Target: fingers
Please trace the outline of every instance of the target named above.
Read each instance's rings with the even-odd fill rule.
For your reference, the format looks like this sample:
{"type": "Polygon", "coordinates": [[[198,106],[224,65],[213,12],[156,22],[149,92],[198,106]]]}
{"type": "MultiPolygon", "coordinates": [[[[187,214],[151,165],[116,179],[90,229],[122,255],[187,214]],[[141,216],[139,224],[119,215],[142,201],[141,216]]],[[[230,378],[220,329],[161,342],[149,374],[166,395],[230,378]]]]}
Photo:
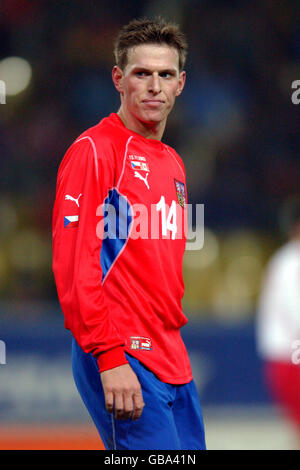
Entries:
{"type": "Polygon", "coordinates": [[[106,393],[106,408],[109,413],[115,412],[115,417],[118,421],[119,419],[126,420],[131,418],[135,420],[139,419],[142,413],[145,404],[144,403],[141,391],[134,394],[126,393],[106,393]]]}
{"type": "Polygon", "coordinates": [[[129,364],[124,364],[120,366],[101,372],[101,377],[105,398],[105,402],[106,408],[109,413],[115,413],[116,419],[127,419],[131,418],[135,420],[139,418],[141,415],[144,405],[141,387],[136,375],[131,368],[129,364]]]}
{"type": "Polygon", "coordinates": [[[128,419],[132,417],[134,406],[132,396],[130,393],[125,393],[124,396],[124,410],[122,419],[128,419]]]}
{"type": "Polygon", "coordinates": [[[133,394],[127,393],[115,395],[115,418],[125,420],[132,418],[133,420],[137,420],[141,416],[144,406],[143,398],[141,392],[137,392],[139,393],[133,394]]]}
{"type": "Polygon", "coordinates": [[[139,392],[133,395],[133,402],[134,408],[132,416],[132,419],[135,420],[139,419],[142,413],[145,404],[143,400],[142,392],[140,390],[139,392]]]}
{"type": "Polygon", "coordinates": [[[112,392],[108,391],[106,391],[105,396],[105,404],[106,408],[109,413],[113,413],[114,405],[114,394],[112,392]]]}
{"type": "Polygon", "coordinates": [[[118,419],[124,419],[124,405],[123,394],[119,393],[115,394],[115,418],[118,419]]]}

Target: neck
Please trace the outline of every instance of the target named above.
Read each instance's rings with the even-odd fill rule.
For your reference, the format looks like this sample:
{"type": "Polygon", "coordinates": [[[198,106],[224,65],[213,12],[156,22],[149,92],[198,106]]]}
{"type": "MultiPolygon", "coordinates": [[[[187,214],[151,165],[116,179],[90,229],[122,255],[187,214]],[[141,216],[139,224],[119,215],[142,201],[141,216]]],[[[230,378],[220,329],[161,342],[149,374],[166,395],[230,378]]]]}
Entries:
{"type": "Polygon", "coordinates": [[[166,120],[162,122],[148,123],[139,120],[130,114],[125,112],[122,105],[117,113],[120,118],[125,126],[129,129],[141,135],[146,138],[153,139],[161,141],[165,128],[166,124],[166,120]]]}

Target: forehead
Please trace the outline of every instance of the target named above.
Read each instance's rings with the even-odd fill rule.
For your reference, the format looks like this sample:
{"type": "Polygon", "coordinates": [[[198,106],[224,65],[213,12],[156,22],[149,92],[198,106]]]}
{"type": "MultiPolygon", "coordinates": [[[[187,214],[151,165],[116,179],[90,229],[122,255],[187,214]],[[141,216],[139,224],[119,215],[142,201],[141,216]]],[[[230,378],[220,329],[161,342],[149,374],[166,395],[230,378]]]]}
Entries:
{"type": "Polygon", "coordinates": [[[137,67],[146,68],[152,70],[159,70],[173,68],[179,70],[179,55],[177,49],[163,44],[145,44],[132,47],[128,50],[127,58],[127,62],[126,69],[131,69],[137,67]]]}

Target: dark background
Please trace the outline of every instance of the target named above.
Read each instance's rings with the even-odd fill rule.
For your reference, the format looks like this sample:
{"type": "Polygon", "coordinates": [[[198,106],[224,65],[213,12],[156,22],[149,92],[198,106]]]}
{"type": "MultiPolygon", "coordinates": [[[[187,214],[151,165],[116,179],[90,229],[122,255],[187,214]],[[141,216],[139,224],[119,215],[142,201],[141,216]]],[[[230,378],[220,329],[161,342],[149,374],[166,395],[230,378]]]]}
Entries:
{"type": "MultiPolygon", "coordinates": [[[[189,202],[205,206],[205,241],[203,250],[187,252],[184,261],[185,293],[184,308],[193,329],[187,332],[187,339],[193,351],[193,363],[218,372],[210,373],[207,390],[202,387],[204,404],[265,403],[267,399],[260,378],[260,364],[255,351],[255,315],[262,277],[267,261],[284,239],[278,224],[280,210],[286,202],[299,195],[300,159],[300,107],[292,103],[292,82],[300,78],[300,1],[241,0],[107,1],[1,0],[0,5],[0,79],[5,81],[7,89],[6,104],[0,104],[0,337],[7,342],[7,363],[0,371],[14,377],[14,370],[9,368],[9,357],[27,356],[28,376],[17,382],[18,387],[37,387],[39,369],[30,370],[30,343],[35,357],[42,352],[41,343],[60,350],[62,335],[68,348],[69,336],[64,330],[51,267],[51,222],[58,166],[66,150],[79,134],[119,108],[119,97],[111,82],[111,70],[114,64],[112,44],[119,27],[136,17],[162,15],[180,24],[188,39],[189,51],[186,65],[187,77],[186,87],[169,118],[164,140],[178,151],[186,165],[189,202]],[[6,59],[12,57],[23,58],[31,72],[30,82],[21,92],[10,91],[12,86],[26,80],[23,61],[17,70],[6,59]],[[231,374],[226,383],[227,369],[231,374]]],[[[5,399],[0,406],[5,418],[22,419],[21,408],[27,420],[26,407],[14,408],[21,395],[7,408],[5,399]]],[[[61,410],[67,409],[63,400],[61,410]]]]}
{"type": "MultiPolygon", "coordinates": [[[[215,267],[217,272],[209,293],[205,290],[202,297],[191,289],[187,289],[186,308],[204,305],[214,309],[217,303],[215,299],[222,295],[229,310],[234,302],[235,290],[239,290],[233,275],[227,273],[232,292],[220,292],[216,279],[225,286],[224,277],[233,259],[237,258],[237,269],[244,270],[246,303],[249,311],[253,306],[259,284],[248,286],[247,271],[259,281],[262,267],[273,248],[271,242],[280,243],[277,216],[282,203],[299,192],[300,161],[299,156],[299,108],[291,102],[291,83],[300,77],[299,63],[300,51],[299,2],[245,1],[172,1],[168,3],[152,1],[51,1],[5,0],[0,3],[0,60],[13,55],[25,59],[31,66],[33,76],[25,91],[6,98],[6,105],[0,105],[0,163],[1,185],[0,208],[1,229],[0,274],[0,291],[2,299],[39,300],[57,299],[51,271],[51,220],[58,166],[67,148],[79,134],[108,114],[118,110],[119,98],[111,82],[111,69],[114,64],[112,41],[119,27],[134,17],[159,13],[180,23],[188,38],[189,52],[186,67],[187,85],[170,118],[164,140],[180,153],[186,165],[190,203],[205,204],[205,227],[218,245],[218,250],[201,270],[215,267]],[[232,236],[239,238],[249,259],[239,265],[241,254],[231,247],[222,266],[218,263],[232,236]],[[256,245],[256,253],[247,246],[256,245]]],[[[189,272],[191,263],[187,262],[184,269],[189,272]]],[[[1,65],[0,78],[6,79],[1,65]]]]}

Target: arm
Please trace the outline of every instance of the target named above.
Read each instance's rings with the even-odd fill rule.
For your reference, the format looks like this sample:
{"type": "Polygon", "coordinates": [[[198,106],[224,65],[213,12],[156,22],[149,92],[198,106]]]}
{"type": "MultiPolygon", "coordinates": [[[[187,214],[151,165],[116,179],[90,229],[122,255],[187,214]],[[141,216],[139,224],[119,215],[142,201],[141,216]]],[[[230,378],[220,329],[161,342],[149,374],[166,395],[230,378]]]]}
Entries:
{"type": "Polygon", "coordinates": [[[127,416],[131,408],[138,408],[134,416],[138,416],[141,403],[138,390],[139,384],[135,375],[129,365],[124,352],[124,342],[119,335],[110,316],[102,286],[102,271],[100,261],[100,255],[102,240],[97,235],[96,230],[99,219],[97,209],[103,202],[109,188],[113,186],[113,170],[107,166],[102,171],[101,164],[88,138],[73,144],[67,152],[59,169],[56,198],[53,215],[53,268],[59,299],[65,318],[65,327],[70,329],[77,342],[86,353],[92,353],[97,359],[105,394],[108,411],[112,411],[111,406],[115,405],[117,417],[127,416]],[[121,397],[125,396],[121,404],[121,397]]]}

